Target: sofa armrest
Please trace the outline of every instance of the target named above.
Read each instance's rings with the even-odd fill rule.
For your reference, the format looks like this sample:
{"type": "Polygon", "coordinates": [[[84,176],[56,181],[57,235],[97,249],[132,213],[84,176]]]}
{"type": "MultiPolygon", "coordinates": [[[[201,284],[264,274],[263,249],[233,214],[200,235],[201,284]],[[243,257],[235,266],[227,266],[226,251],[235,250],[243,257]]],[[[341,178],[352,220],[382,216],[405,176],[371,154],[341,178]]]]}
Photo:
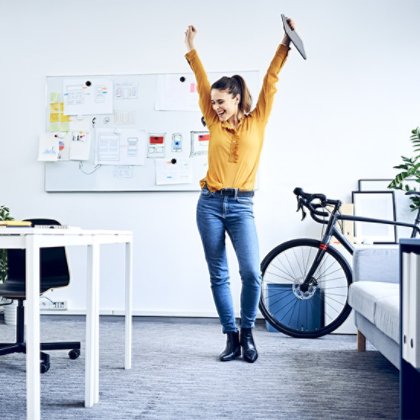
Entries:
{"type": "Polygon", "coordinates": [[[372,246],[357,246],[353,255],[353,280],[356,281],[366,280],[371,281],[377,281],[393,283],[399,283],[400,279],[399,266],[400,258],[398,245],[376,245],[372,246]]]}

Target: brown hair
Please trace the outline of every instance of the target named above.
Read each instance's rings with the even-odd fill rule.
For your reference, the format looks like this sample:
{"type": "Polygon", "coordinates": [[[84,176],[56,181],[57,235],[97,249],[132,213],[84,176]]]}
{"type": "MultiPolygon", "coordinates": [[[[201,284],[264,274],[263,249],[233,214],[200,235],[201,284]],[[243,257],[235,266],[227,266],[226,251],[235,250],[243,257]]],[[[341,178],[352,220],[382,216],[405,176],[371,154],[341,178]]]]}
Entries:
{"type": "Polygon", "coordinates": [[[246,114],[250,112],[252,104],[252,98],[248,88],[244,79],[239,75],[234,75],[231,77],[224,76],[215,82],[211,85],[211,89],[226,90],[235,97],[239,94],[240,96],[240,101],[238,105],[240,111],[246,114]]]}

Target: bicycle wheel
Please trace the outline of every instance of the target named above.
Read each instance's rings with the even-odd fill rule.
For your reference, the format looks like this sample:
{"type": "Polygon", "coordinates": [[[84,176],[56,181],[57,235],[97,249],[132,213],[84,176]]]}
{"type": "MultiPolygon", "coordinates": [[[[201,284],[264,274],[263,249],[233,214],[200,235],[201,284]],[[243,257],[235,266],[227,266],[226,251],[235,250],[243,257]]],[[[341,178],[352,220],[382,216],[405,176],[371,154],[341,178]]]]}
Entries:
{"type": "Polygon", "coordinates": [[[321,245],[320,241],[312,239],[297,239],[283,243],[272,250],[264,259],[261,264],[262,278],[260,309],[264,317],[270,325],[279,331],[293,337],[304,338],[315,338],[328,334],[340,326],[347,318],[351,310],[347,302],[348,294],[348,288],[352,281],[352,274],[348,263],[340,253],[332,247],[328,247],[312,278],[311,284],[307,290],[301,286],[321,245]]]}

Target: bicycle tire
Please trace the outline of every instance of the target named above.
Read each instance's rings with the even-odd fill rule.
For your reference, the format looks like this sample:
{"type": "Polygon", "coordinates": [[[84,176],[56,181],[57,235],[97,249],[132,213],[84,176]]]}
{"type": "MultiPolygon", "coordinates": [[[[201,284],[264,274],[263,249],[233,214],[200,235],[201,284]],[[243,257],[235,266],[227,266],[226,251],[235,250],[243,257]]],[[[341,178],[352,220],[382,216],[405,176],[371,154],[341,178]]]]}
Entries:
{"type": "Polygon", "coordinates": [[[298,338],[316,338],[326,335],[338,328],[347,319],[352,309],[348,304],[348,289],[352,281],[352,271],[347,261],[334,247],[328,246],[321,262],[313,276],[317,283],[304,293],[299,288],[314,258],[321,245],[320,241],[313,239],[296,239],[280,244],[268,253],[261,263],[262,281],[259,308],[266,321],[275,329],[290,336],[298,338]]]}

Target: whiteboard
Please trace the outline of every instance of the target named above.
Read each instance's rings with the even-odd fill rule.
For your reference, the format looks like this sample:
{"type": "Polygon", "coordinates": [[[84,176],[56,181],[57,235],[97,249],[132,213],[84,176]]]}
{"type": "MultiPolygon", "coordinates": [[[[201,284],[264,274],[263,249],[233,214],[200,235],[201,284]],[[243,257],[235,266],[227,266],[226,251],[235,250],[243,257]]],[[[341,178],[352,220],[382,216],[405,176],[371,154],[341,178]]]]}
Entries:
{"type": "MultiPolygon", "coordinates": [[[[63,158],[56,161],[45,162],[45,192],[67,192],[104,191],[117,192],[140,191],[196,191],[200,189],[199,180],[205,176],[207,169],[207,155],[205,143],[197,140],[206,139],[207,129],[202,123],[193,73],[170,74],[48,76],[46,80],[46,133],[73,133],[81,127],[88,132],[90,139],[88,154],[83,160],[63,158]],[[123,139],[126,133],[138,133],[135,153],[141,155],[133,165],[130,159],[120,157],[130,149],[123,141],[117,143],[115,156],[103,145],[109,145],[103,139],[113,137],[123,139]],[[156,146],[152,139],[164,142],[156,146]],[[95,104],[95,97],[101,104],[95,104]]],[[[210,84],[224,75],[241,74],[246,80],[253,98],[257,98],[260,88],[259,71],[209,72],[210,84]]]]}

